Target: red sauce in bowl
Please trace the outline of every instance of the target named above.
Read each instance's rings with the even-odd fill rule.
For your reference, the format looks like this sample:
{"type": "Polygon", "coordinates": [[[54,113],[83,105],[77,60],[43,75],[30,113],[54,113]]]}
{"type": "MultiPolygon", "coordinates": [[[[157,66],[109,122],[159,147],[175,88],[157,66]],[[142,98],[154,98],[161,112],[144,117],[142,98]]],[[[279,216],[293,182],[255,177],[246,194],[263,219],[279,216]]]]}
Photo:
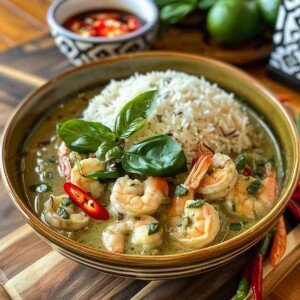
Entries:
{"type": "Polygon", "coordinates": [[[137,30],[143,25],[143,21],[138,17],[130,13],[124,11],[112,10],[102,10],[100,11],[90,11],[82,13],[70,18],[64,22],[63,26],[67,29],[73,32],[82,36],[91,37],[97,37],[112,38],[125,35],[132,32],[137,30]]]}

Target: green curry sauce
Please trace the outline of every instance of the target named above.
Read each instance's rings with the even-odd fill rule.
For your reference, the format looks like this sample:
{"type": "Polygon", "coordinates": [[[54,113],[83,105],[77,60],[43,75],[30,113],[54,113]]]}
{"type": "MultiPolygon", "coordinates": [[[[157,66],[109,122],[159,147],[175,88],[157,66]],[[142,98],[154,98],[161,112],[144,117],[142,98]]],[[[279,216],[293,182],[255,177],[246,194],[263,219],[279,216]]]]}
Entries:
{"type": "MultiPolygon", "coordinates": [[[[24,154],[21,165],[24,189],[30,204],[38,216],[44,221],[42,212],[45,201],[52,195],[58,196],[63,194],[63,190],[62,185],[64,181],[59,174],[57,164],[57,147],[60,142],[55,133],[57,123],[61,123],[71,118],[80,118],[82,112],[87,106],[90,98],[99,93],[99,88],[94,90],[84,93],[57,107],[40,121],[35,128],[25,144],[24,154]],[[47,186],[39,186],[43,184],[47,186]]],[[[279,183],[283,175],[281,157],[278,145],[272,133],[264,123],[251,109],[247,108],[247,112],[256,128],[263,153],[265,161],[274,159],[277,170],[279,183]]],[[[108,224],[117,221],[117,215],[110,211],[111,218],[107,221],[99,221],[101,222],[90,221],[88,228],[75,232],[60,231],[61,233],[78,242],[97,248],[104,249],[101,239],[101,234],[108,224]]],[[[220,202],[212,203],[219,212],[221,222],[219,232],[212,244],[216,244],[234,237],[253,225],[256,221],[247,221],[235,218],[228,215],[220,202]]],[[[164,229],[162,246],[157,249],[142,253],[147,255],[170,254],[190,251],[193,250],[184,246],[169,235],[166,226],[168,205],[161,205],[158,211],[154,216],[160,223],[164,229]]],[[[106,184],[105,193],[101,201],[109,210],[109,197],[113,182],[106,184]]],[[[127,242],[125,252],[129,254],[141,254],[141,251],[127,242]]]]}

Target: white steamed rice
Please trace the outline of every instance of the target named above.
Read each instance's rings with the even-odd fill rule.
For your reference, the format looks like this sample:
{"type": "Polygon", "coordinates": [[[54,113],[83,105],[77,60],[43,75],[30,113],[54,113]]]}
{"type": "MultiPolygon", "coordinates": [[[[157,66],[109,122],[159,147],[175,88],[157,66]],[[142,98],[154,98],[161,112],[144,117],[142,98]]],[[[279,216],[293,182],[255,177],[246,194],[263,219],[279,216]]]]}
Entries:
{"type": "Polygon", "coordinates": [[[174,71],[158,72],[154,71],[146,74],[136,74],[124,80],[113,80],[103,89],[101,93],[93,98],[84,112],[84,120],[100,122],[113,129],[116,117],[122,107],[130,100],[139,94],[150,90],[157,89],[158,93],[157,103],[147,125],[127,141],[127,146],[153,136],[163,134],[172,134],[183,147],[189,164],[195,156],[200,142],[217,152],[221,152],[225,154],[235,153],[237,154],[251,147],[251,137],[253,133],[253,128],[246,113],[241,104],[237,101],[232,93],[228,93],[220,88],[216,84],[212,84],[204,79],[184,73],[174,71]]]}

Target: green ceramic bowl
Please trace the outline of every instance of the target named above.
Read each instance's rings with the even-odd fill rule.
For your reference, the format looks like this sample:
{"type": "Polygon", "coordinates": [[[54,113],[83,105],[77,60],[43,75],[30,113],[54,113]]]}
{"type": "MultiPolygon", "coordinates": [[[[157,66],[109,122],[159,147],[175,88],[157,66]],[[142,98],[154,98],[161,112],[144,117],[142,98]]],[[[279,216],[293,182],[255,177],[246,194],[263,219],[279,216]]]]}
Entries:
{"type": "Polygon", "coordinates": [[[218,266],[230,260],[247,250],[259,240],[276,222],[283,212],[297,182],[299,167],[299,148],[296,129],[290,117],[282,106],[269,91],[247,74],[231,66],[209,59],[197,56],[167,52],[150,52],[106,59],[68,71],[53,79],[29,95],[16,109],[7,126],[2,140],[2,162],[1,171],[5,185],[15,204],[31,226],[49,243],[58,251],[64,255],[85,265],[113,274],[144,279],[161,279],[179,277],[199,273],[218,266]],[[209,81],[217,83],[226,90],[234,93],[245,100],[256,112],[264,117],[265,121],[274,134],[281,148],[284,167],[285,172],[281,192],[277,203],[270,213],[252,227],[235,238],[210,247],[181,254],[162,256],[134,256],[123,254],[115,254],[83,245],[65,237],[49,227],[40,220],[31,208],[23,190],[20,173],[20,152],[26,138],[39,120],[48,109],[72,95],[95,86],[105,84],[111,79],[119,79],[129,77],[135,72],[143,73],[154,70],[166,70],[171,69],[205,77],[209,81]]]}

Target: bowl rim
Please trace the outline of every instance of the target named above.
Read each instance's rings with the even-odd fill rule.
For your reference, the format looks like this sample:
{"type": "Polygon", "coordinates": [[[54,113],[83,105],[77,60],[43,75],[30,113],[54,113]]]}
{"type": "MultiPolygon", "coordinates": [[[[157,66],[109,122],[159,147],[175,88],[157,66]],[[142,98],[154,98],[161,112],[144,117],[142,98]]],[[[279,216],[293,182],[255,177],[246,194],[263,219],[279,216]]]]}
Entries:
{"type": "MultiPolygon", "coordinates": [[[[119,37],[108,38],[94,37],[85,37],[70,31],[65,28],[56,20],[55,15],[56,12],[62,4],[69,0],[61,0],[59,1],[54,1],[50,6],[47,12],[47,22],[52,30],[54,30],[60,34],[74,40],[82,42],[97,43],[102,43],[107,44],[114,43],[123,42],[137,38],[140,36],[145,34],[152,30],[157,25],[159,16],[158,9],[154,3],[154,2],[147,0],[138,0],[147,2],[150,6],[154,13],[154,18],[151,22],[147,22],[143,25],[142,25],[140,29],[119,37]]],[[[82,13],[79,10],[78,13],[82,13]]]]}
{"type": "Polygon", "coordinates": [[[149,51],[147,52],[121,55],[107,58],[68,70],[60,74],[49,80],[44,84],[33,91],[22,100],[11,115],[4,129],[1,141],[1,158],[3,163],[0,166],[0,170],[4,184],[9,194],[17,208],[29,224],[50,243],[67,251],[98,261],[104,261],[122,265],[126,265],[135,264],[149,266],[169,266],[173,264],[178,264],[182,265],[194,261],[203,261],[217,257],[239,247],[240,248],[248,243],[259,240],[260,236],[268,231],[269,227],[275,223],[278,218],[283,212],[291,195],[296,185],[300,170],[299,165],[299,142],[296,127],[291,117],[280,102],[277,100],[273,94],[254,78],[238,68],[216,60],[201,56],[177,52],[161,51],[149,51]],[[5,151],[6,147],[9,142],[9,138],[13,129],[14,120],[22,111],[31,100],[47,87],[53,85],[58,81],[73,74],[95,66],[100,66],[114,62],[128,60],[137,58],[151,58],[149,57],[183,59],[195,62],[201,62],[234,73],[248,83],[254,85],[254,87],[264,93],[272,102],[284,117],[290,130],[293,140],[293,147],[292,151],[296,152],[294,166],[291,172],[291,181],[286,185],[286,189],[270,212],[253,226],[237,236],[221,243],[204,248],[187,252],[177,254],[150,256],[111,253],[107,251],[91,247],[69,239],[47,225],[39,219],[32,209],[25,205],[26,198],[23,200],[14,189],[13,179],[9,177],[7,170],[8,168],[8,163],[5,158],[5,151]]]}

